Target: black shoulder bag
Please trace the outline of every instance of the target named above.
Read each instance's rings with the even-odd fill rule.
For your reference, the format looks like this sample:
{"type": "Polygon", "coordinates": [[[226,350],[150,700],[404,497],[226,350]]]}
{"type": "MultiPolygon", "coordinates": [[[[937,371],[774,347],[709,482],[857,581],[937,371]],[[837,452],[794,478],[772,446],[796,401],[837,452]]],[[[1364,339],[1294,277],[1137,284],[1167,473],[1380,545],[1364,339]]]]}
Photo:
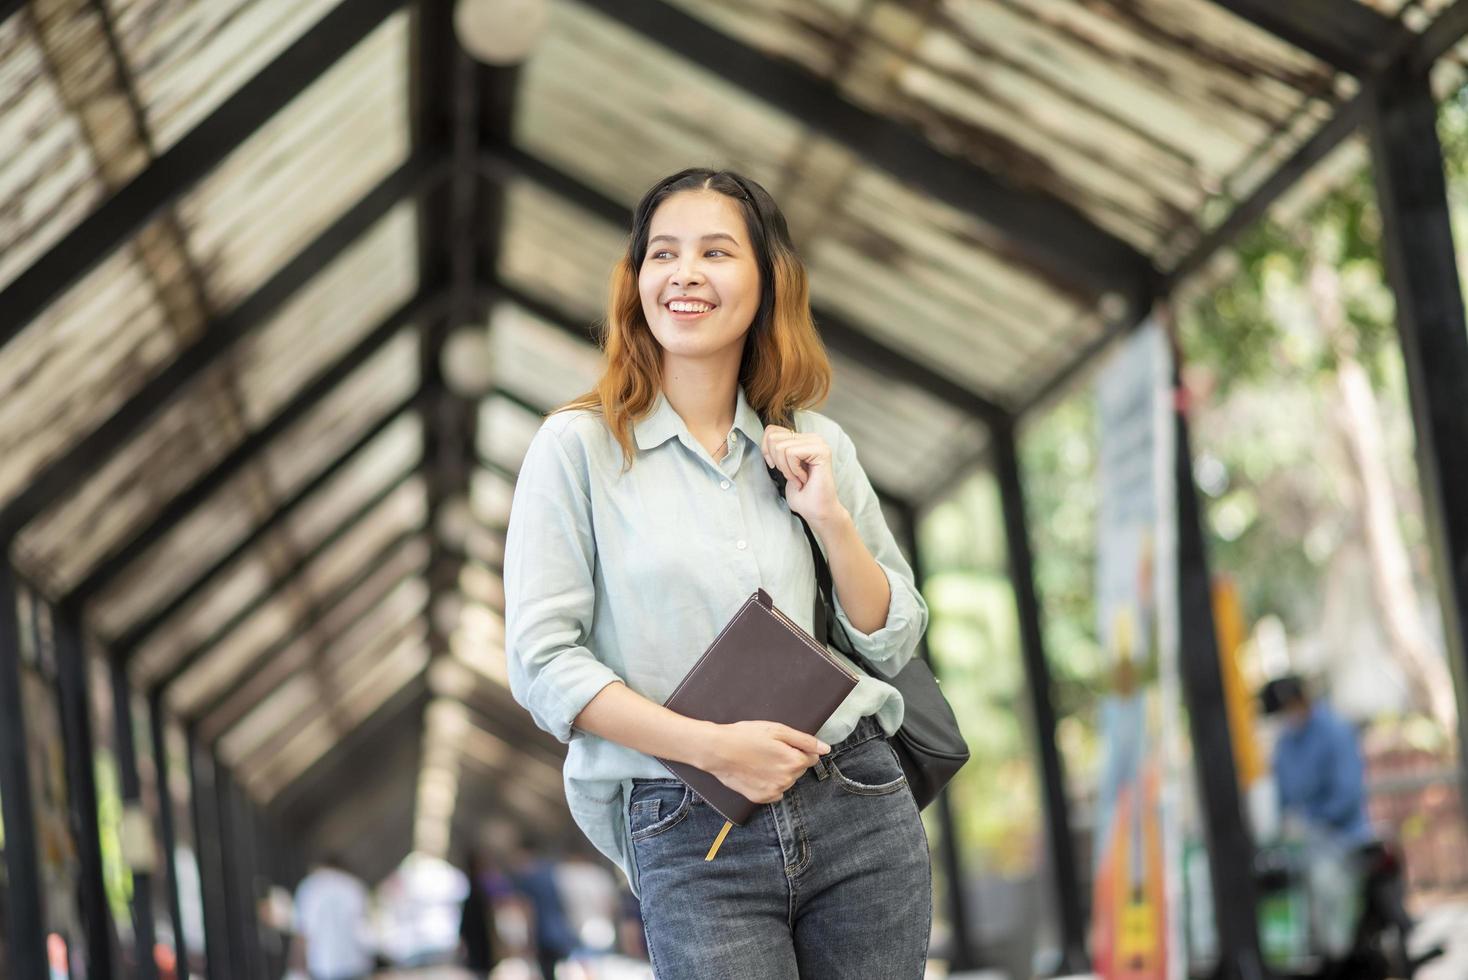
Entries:
{"type": "MultiPolygon", "coordinates": [[[[895,687],[902,695],[906,709],[899,729],[889,737],[919,808],[926,808],[969,759],[969,750],[953,712],[927,662],[916,653],[895,677],[888,677],[856,651],[835,613],[831,572],[812,529],[798,513],[811,550],[817,581],[813,634],[820,643],[830,642],[871,675],[895,687]]],[[[766,467],[783,499],[787,479],[777,467],[766,467]]]]}

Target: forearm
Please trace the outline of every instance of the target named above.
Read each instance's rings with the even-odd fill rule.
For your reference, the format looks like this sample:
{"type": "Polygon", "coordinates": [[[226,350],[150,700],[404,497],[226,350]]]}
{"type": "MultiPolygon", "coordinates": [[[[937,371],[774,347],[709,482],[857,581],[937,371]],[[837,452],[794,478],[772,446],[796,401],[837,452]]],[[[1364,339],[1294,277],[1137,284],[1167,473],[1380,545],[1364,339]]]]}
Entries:
{"type": "Polygon", "coordinates": [[[607,739],[646,754],[707,769],[711,768],[711,753],[716,725],[679,714],[644,697],[619,681],[605,686],[580,712],[574,722],[575,728],[607,739]]]}
{"type": "Polygon", "coordinates": [[[850,623],[863,633],[872,633],[882,628],[887,620],[892,591],[886,575],[863,541],[849,513],[843,509],[836,517],[825,523],[811,526],[824,548],[833,579],[833,588],[850,623]]]}

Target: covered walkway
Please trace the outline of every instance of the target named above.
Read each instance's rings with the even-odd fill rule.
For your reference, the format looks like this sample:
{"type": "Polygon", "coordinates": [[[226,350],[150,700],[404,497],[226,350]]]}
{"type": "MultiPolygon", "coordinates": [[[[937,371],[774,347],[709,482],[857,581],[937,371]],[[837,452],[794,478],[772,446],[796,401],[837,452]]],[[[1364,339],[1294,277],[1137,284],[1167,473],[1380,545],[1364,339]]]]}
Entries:
{"type": "MultiPolygon", "coordinates": [[[[1266,210],[1315,195],[1345,154],[1373,162],[1460,719],[1468,711],[1468,474],[1468,342],[1434,112],[1461,83],[1468,2],[1443,0],[849,0],[545,0],[546,27],[513,52],[520,21],[473,32],[474,0],[460,0],[465,44],[507,54],[510,65],[487,65],[465,53],[447,0],[0,0],[0,711],[3,956],[15,978],[42,978],[58,953],[76,976],[158,976],[160,965],[225,980],[279,975],[282,951],[268,921],[269,899],[326,851],[376,883],[414,852],[458,859],[490,818],[575,850],[559,776],[562,748],[512,701],[505,686],[501,566],[516,470],[543,413],[588,388],[598,373],[595,327],[633,203],[655,178],[691,164],[729,165],[760,180],[783,205],[811,272],[814,311],[836,371],[828,412],[852,437],[916,568],[920,519],[980,467],[998,479],[1043,808],[1046,912],[1054,972],[1086,972],[1085,866],[1068,803],[1017,453],[1023,422],[1084,379],[1100,354],[1201,277],[1266,210]]],[[[1224,975],[1261,976],[1250,854],[1230,744],[1185,430],[1180,464],[1182,681],[1199,782],[1224,975]]],[[[964,888],[942,895],[946,961],[957,971],[986,966],[964,888]]],[[[931,809],[936,864],[949,881],[964,881],[966,862],[949,801],[931,809]]]]}

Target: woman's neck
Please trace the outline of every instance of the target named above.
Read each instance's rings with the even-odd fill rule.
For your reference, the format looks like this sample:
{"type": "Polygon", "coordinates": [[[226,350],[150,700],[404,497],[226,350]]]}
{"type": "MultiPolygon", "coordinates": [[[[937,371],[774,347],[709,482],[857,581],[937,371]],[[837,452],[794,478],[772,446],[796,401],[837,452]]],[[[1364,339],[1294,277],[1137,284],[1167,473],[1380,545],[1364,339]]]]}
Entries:
{"type": "Polygon", "coordinates": [[[690,433],[713,453],[733,426],[737,401],[738,367],[737,361],[728,368],[706,368],[700,365],[665,362],[661,384],[663,393],[670,405],[683,420],[690,433]]]}

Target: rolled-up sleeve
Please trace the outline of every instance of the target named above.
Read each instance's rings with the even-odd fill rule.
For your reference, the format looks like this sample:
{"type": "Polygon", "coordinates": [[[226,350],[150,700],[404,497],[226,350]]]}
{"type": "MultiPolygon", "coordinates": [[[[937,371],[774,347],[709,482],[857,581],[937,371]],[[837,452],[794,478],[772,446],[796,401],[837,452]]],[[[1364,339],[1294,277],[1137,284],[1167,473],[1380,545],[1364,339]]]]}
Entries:
{"type": "Polygon", "coordinates": [[[895,676],[911,659],[927,626],[928,608],[916,585],[911,567],[901,552],[887,523],[878,498],[857,458],[854,445],[844,431],[839,431],[834,451],[838,498],[851,514],[859,535],[887,577],[891,591],[886,622],[872,633],[863,633],[852,624],[837,595],[833,595],[836,617],[856,652],[889,676],[895,676]]]}
{"type": "Polygon", "coordinates": [[[581,735],[572,724],[583,708],[607,685],[621,678],[587,647],[595,605],[595,544],[585,470],[577,467],[555,428],[557,420],[552,416],[532,440],[516,482],[506,540],[504,568],[507,673],[512,696],[531,714],[537,725],[565,743],[581,735]]]}

